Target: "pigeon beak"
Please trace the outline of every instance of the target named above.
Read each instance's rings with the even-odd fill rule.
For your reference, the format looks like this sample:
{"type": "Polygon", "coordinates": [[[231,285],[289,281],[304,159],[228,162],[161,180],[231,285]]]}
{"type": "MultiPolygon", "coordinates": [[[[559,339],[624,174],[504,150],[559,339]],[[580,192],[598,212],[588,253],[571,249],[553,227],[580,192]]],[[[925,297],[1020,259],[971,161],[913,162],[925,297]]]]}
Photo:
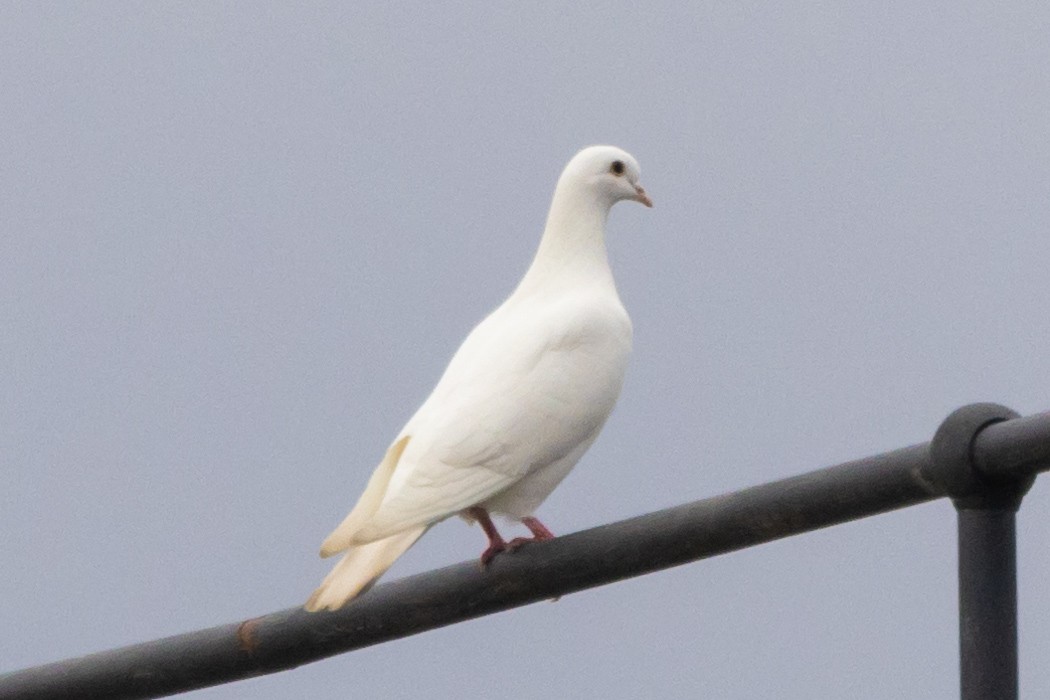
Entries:
{"type": "Polygon", "coordinates": [[[635,185],[636,195],[633,199],[641,203],[650,208],[653,208],[653,203],[643,187],[639,185],[635,185]]]}

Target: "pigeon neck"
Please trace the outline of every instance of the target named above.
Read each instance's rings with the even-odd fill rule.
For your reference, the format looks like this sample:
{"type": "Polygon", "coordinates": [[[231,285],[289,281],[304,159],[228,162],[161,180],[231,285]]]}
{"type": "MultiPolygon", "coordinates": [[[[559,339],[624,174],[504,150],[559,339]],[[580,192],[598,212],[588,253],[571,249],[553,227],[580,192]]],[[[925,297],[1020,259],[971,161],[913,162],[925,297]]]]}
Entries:
{"type": "Polygon", "coordinates": [[[598,281],[613,282],[605,244],[605,226],[611,204],[580,188],[560,186],[556,190],[538,251],[521,285],[523,289],[538,284],[548,285],[559,279],[576,279],[588,277],[598,281]]]}

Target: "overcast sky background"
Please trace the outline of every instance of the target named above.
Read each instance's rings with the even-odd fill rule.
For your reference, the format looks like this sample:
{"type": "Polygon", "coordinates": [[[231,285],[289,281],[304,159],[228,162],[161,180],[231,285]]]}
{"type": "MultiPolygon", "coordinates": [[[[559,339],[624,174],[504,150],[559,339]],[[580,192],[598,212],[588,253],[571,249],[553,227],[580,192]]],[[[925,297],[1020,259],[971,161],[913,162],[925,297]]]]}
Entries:
{"type": "MultiPolygon", "coordinates": [[[[534,253],[557,174],[580,146],[613,142],[636,155],[656,208],[621,203],[610,216],[609,250],[622,297],[635,322],[635,349],[621,401],[600,440],[538,514],[560,534],[926,440],[954,407],[994,399],[1026,414],[1050,408],[1050,7],[1045,2],[907,2],[877,3],[698,3],[546,4],[234,3],[3,3],[0,7],[0,623],[0,672],[242,619],[302,603],[332,564],[317,557],[319,542],[347,513],[391,439],[429,391],[465,333],[511,291],[534,253]]],[[[196,692],[198,698],[486,697],[947,698],[958,695],[954,511],[943,500],[405,639],[259,679],[196,692]]],[[[1050,698],[1050,485],[1039,479],[1019,515],[1022,697],[1050,698]]],[[[389,579],[478,556],[484,536],[455,519],[435,528],[389,573],[389,579]]]]}

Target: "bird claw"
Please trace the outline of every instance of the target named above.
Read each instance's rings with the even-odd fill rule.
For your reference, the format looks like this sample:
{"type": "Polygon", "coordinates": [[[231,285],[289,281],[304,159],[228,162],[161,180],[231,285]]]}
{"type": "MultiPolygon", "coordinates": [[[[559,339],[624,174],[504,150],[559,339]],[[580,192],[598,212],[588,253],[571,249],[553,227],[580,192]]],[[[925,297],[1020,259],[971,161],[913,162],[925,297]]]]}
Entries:
{"type": "Polygon", "coordinates": [[[507,549],[511,551],[515,550],[527,544],[554,539],[555,535],[537,519],[533,517],[527,517],[522,519],[522,523],[532,532],[533,537],[519,537],[512,540],[507,544],[507,549]]]}
{"type": "Polygon", "coordinates": [[[489,540],[489,547],[481,554],[480,563],[482,569],[486,568],[500,553],[507,551],[513,551],[527,544],[539,541],[545,541],[555,538],[554,534],[537,519],[531,516],[523,518],[521,522],[532,532],[533,537],[519,537],[507,542],[499,535],[486,509],[475,506],[466,511],[469,517],[477,521],[486,534],[489,540]]]}
{"type": "Polygon", "coordinates": [[[507,543],[501,541],[492,543],[481,555],[480,560],[480,564],[482,568],[486,568],[497,555],[505,551],[507,551],[508,547],[507,543]]]}

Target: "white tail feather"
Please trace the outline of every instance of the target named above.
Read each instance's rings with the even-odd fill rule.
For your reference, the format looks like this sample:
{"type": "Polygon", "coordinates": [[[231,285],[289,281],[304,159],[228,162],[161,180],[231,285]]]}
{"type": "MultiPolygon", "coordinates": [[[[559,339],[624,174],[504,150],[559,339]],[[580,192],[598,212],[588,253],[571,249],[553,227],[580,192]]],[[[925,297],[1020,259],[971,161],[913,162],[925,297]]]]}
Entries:
{"type": "Polygon", "coordinates": [[[313,593],[305,605],[306,611],[315,612],[322,609],[337,610],[353,598],[366,590],[405,552],[425,533],[429,526],[423,525],[406,530],[381,540],[351,547],[340,561],[325,578],[318,589],[313,593]]]}
{"type": "Polygon", "coordinates": [[[396,441],[388,450],[383,460],[373,473],[365,490],[350,513],[334,531],[324,541],[321,548],[321,557],[326,558],[345,550],[351,545],[351,540],[356,533],[372,516],[379,507],[385,495],[388,484],[411,437],[407,435],[396,441]]]}

